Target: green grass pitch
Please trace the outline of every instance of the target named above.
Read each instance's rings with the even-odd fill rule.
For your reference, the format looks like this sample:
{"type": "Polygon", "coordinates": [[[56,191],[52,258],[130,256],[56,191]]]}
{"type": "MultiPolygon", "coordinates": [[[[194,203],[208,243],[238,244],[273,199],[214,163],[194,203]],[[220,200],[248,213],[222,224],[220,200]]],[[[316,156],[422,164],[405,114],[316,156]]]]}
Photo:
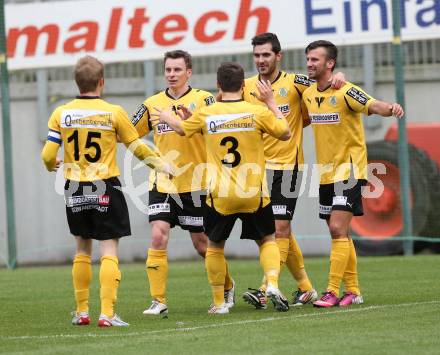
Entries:
{"type": "MultiPolygon", "coordinates": [[[[0,353],[59,354],[67,353],[156,354],[329,354],[440,354],[440,256],[425,256],[411,257],[359,258],[360,278],[365,304],[344,309],[335,308],[324,310],[308,306],[283,313],[275,312],[271,304],[268,310],[257,311],[242,301],[240,295],[249,287],[257,287],[261,278],[261,271],[257,260],[230,260],[230,267],[237,284],[236,305],[229,315],[208,315],[207,310],[211,299],[203,262],[171,262],[169,267],[168,302],[170,314],[168,319],[144,317],[141,312],[149,305],[149,301],[144,264],[121,265],[123,275],[118,299],[117,312],[126,321],[130,323],[130,327],[101,329],[95,326],[99,311],[98,266],[94,265],[94,275],[90,301],[92,321],[91,326],[75,327],[70,324],[70,311],[74,309],[70,272],[70,267],[53,267],[23,268],[13,271],[0,269],[0,353]]],[[[325,286],[328,268],[328,258],[306,258],[306,267],[315,287],[321,292],[325,286]]],[[[286,269],[281,276],[281,288],[289,297],[294,285],[286,269]]]]}

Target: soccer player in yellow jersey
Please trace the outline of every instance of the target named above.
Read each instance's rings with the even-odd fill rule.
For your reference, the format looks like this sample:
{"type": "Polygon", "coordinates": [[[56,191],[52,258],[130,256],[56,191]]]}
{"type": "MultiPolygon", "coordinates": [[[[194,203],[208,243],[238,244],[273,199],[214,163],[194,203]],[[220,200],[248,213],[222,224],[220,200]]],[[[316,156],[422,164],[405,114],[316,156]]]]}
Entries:
{"type": "MultiPolygon", "coordinates": [[[[177,167],[177,174],[171,179],[163,175],[152,173],[150,177],[148,212],[151,229],[151,244],[146,262],[146,267],[152,301],[151,305],[143,313],[147,315],[166,315],[168,311],[166,299],[166,285],[168,273],[167,248],[171,228],[178,225],[183,229],[189,231],[194,247],[203,258],[206,254],[207,240],[203,227],[203,214],[206,190],[205,182],[201,167],[206,163],[206,151],[203,138],[200,132],[194,135],[190,141],[188,137],[183,137],[174,132],[165,122],[153,127],[150,119],[155,107],[163,109],[172,107],[174,114],[183,110],[193,111],[199,108],[211,105],[215,101],[213,96],[208,92],[192,88],[188,83],[192,73],[192,62],[190,54],[181,50],[170,51],[164,54],[164,64],[165,78],[168,85],[167,89],[147,99],[140,107],[134,115],[132,121],[141,137],[151,132],[154,134],[154,142],[161,155],[172,160],[177,167]]],[[[231,308],[234,304],[234,282],[227,272],[225,283],[225,296],[226,304],[231,308]]]]}
{"type": "Polygon", "coordinates": [[[266,102],[267,108],[242,101],[242,92],[244,81],[244,71],[238,63],[222,63],[217,72],[217,81],[221,96],[221,101],[195,111],[191,117],[184,121],[167,111],[158,110],[160,122],[165,122],[178,133],[191,137],[202,130],[207,149],[208,177],[209,183],[206,212],[204,222],[205,230],[209,239],[206,257],[206,267],[213,294],[213,304],[207,313],[216,314],[229,313],[223,296],[226,268],[224,247],[236,220],[241,219],[243,223],[241,238],[254,239],[260,243],[260,261],[268,282],[266,293],[278,311],[285,311],[289,309],[288,303],[278,288],[278,278],[280,267],[280,254],[274,237],[275,227],[272,209],[268,195],[265,174],[263,144],[263,133],[269,134],[279,139],[286,140],[290,138],[290,131],[287,122],[275,103],[269,82],[257,84],[260,91],[259,97],[266,102]]]}
{"type": "Polygon", "coordinates": [[[76,238],[76,253],[73,263],[72,275],[77,307],[72,321],[73,325],[86,325],[90,324],[89,309],[89,288],[92,276],[91,257],[93,239],[99,240],[101,254],[100,281],[101,314],[98,323],[100,327],[119,326],[129,326],[113,312],[121,275],[119,270],[117,253],[119,238],[131,235],[128,211],[118,178],[119,172],[116,160],[117,141],[121,141],[141,160],[145,161],[149,166],[158,168],[162,171],[169,172],[167,166],[140,140],[136,131],[122,107],[108,103],[100,98],[104,87],[104,65],[94,57],[86,56],[78,61],[75,67],[75,78],[80,94],[77,98],[55,109],[48,122],[49,131],[48,137],[42,152],[42,158],[48,171],[55,171],[60,167],[61,161],[56,155],[62,143],[64,147],[64,166],[66,212],[70,231],[76,238]]]}
{"type": "MultiPolygon", "coordinates": [[[[271,82],[276,104],[285,117],[289,124],[292,134],[289,140],[282,142],[269,135],[264,135],[264,151],[266,158],[267,175],[276,228],[276,241],[280,249],[281,265],[282,267],[285,263],[298,285],[298,290],[294,292],[293,306],[299,306],[313,302],[318,296],[309,279],[304,267],[304,259],[300,248],[291,229],[291,222],[295,209],[302,178],[302,168],[304,161],[302,143],[304,122],[308,122],[307,111],[301,101],[302,94],[310,85],[309,79],[304,75],[287,73],[278,68],[282,57],[281,45],[275,33],[265,33],[255,36],[252,40],[254,62],[259,74],[245,80],[244,99],[249,102],[256,104],[263,104],[257,97],[257,82],[269,80],[271,82]]],[[[266,283],[263,279],[263,284],[257,289],[250,289],[242,295],[244,300],[259,309],[266,308],[266,299],[265,295],[266,283]]],[[[329,81],[336,87],[340,87],[345,81],[343,73],[338,73],[329,81]]]]}
{"type": "Polygon", "coordinates": [[[384,116],[394,116],[399,118],[403,116],[403,110],[400,104],[383,102],[373,98],[358,87],[348,82],[339,90],[332,89],[328,83],[337,62],[337,47],[330,42],[321,40],[310,43],[306,50],[308,77],[317,81],[303,93],[303,98],[308,110],[315,137],[317,161],[320,165],[319,216],[327,221],[332,240],[329,279],[326,291],[320,299],[314,302],[314,306],[319,307],[345,306],[363,303],[358,280],[356,252],[353,242],[349,236],[349,227],[352,217],[363,215],[361,191],[367,180],[367,154],[361,114],[378,114],[384,116]],[[339,291],[341,280],[345,285],[345,293],[339,299],[339,291]]]}

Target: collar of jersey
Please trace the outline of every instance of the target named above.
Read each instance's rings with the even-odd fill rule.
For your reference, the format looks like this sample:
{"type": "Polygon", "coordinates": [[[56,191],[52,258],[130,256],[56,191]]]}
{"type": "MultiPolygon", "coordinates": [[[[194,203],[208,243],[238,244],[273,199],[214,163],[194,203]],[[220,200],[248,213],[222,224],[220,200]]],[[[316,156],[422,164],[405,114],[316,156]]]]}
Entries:
{"type": "Polygon", "coordinates": [[[172,99],[173,100],[177,100],[183,97],[189,93],[192,89],[192,88],[193,87],[189,86],[187,91],[183,93],[180,97],[176,98],[172,97],[169,93],[169,89],[168,87],[165,91],[166,96],[172,99]]]}
{"type": "Polygon", "coordinates": [[[83,95],[79,95],[75,97],[77,98],[75,99],[100,99],[100,96],[89,96],[83,95]]]}
{"type": "MultiPolygon", "coordinates": [[[[282,74],[282,72],[280,69],[279,72],[277,76],[271,83],[272,84],[273,84],[278,81],[282,74]]],[[[262,76],[258,75],[258,80],[261,81],[261,77],[262,76]]]]}
{"type": "Polygon", "coordinates": [[[324,92],[330,88],[331,86],[331,84],[329,84],[325,89],[321,90],[318,88],[318,84],[317,87],[317,91],[320,92],[324,92]]]}

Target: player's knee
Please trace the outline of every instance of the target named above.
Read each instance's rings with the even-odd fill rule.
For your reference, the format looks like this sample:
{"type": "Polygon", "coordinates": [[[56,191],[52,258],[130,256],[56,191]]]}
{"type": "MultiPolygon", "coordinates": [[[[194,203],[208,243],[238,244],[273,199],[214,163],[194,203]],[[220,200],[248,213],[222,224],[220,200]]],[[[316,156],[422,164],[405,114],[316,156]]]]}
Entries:
{"type": "Polygon", "coordinates": [[[199,237],[193,238],[192,237],[194,247],[197,252],[200,256],[205,257],[207,248],[207,237],[197,236],[199,237]]]}
{"type": "Polygon", "coordinates": [[[332,238],[336,238],[347,235],[347,228],[344,224],[339,221],[330,221],[329,226],[329,230],[332,237],[332,238]]]}
{"type": "Polygon", "coordinates": [[[153,249],[166,249],[168,238],[168,231],[163,228],[159,226],[153,226],[151,233],[151,245],[153,249]]]}
{"type": "Polygon", "coordinates": [[[277,221],[276,224],[276,230],[275,234],[276,238],[290,237],[289,236],[291,232],[290,223],[290,222],[291,221],[277,221]]]}

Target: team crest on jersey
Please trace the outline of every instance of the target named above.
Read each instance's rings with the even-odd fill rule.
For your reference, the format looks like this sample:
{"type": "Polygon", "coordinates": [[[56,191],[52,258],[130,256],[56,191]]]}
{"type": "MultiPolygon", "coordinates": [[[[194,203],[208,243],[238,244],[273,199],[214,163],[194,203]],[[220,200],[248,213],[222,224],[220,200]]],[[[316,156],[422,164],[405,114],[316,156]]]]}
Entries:
{"type": "Polygon", "coordinates": [[[188,105],[188,109],[191,111],[194,111],[196,108],[196,104],[192,102],[188,105]]]}
{"type": "Polygon", "coordinates": [[[369,97],[363,92],[353,87],[352,87],[347,91],[347,95],[351,97],[355,100],[359,102],[360,104],[365,105],[369,99],[369,97]]]}
{"type": "Polygon", "coordinates": [[[283,87],[284,88],[280,88],[278,94],[279,92],[279,96],[284,97],[286,97],[288,93],[288,90],[287,89],[283,87]]]}
{"type": "Polygon", "coordinates": [[[295,75],[294,83],[295,83],[306,86],[310,86],[310,81],[306,76],[302,75],[295,75]]]}
{"type": "Polygon", "coordinates": [[[336,96],[331,96],[329,100],[330,105],[335,106],[337,105],[337,101],[336,96]]]}

